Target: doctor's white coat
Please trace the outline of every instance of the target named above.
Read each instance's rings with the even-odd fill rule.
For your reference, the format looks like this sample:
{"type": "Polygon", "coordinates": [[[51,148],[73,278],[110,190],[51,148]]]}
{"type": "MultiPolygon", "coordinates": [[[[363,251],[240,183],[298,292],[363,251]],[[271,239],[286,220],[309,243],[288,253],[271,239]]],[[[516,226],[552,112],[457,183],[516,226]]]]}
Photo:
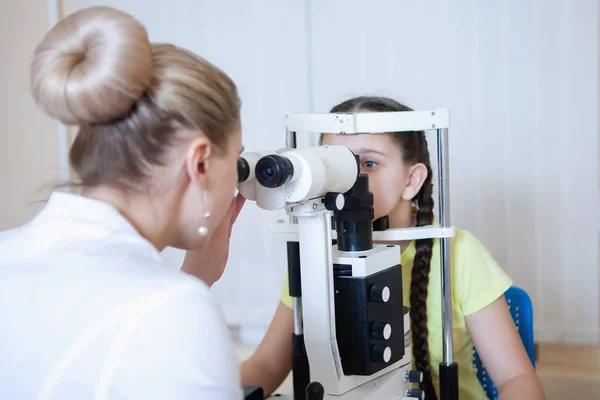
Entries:
{"type": "Polygon", "coordinates": [[[167,265],[155,248],[137,232],[119,212],[108,204],[73,194],[55,192],[44,209],[29,224],[0,234],[0,400],[76,400],[99,399],[164,400],[235,399],[243,398],[240,386],[239,367],[224,320],[204,283],[167,265]]]}

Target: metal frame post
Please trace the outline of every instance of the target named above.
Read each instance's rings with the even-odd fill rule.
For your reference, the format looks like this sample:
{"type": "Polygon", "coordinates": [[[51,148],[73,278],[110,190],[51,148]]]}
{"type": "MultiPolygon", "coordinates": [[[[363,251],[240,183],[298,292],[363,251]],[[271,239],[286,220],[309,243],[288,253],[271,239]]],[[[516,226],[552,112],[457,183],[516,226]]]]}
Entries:
{"type": "MultiPolygon", "coordinates": [[[[458,400],[458,366],[454,359],[452,291],[452,259],[451,238],[443,237],[440,240],[441,281],[442,301],[443,333],[443,360],[439,368],[440,390],[440,400],[458,400]]],[[[448,128],[437,129],[438,166],[439,210],[439,223],[442,228],[451,227],[450,214],[449,185],[449,160],[448,137],[448,128]]]]}

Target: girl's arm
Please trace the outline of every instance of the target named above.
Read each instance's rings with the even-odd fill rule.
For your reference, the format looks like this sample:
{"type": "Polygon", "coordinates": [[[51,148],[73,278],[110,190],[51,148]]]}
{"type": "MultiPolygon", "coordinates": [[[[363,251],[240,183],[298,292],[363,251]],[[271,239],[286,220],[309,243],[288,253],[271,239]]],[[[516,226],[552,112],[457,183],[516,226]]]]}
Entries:
{"type": "Polygon", "coordinates": [[[483,363],[499,392],[499,400],[525,399],[532,400],[543,400],[545,397],[541,383],[528,357],[508,309],[503,295],[488,306],[466,317],[466,323],[478,353],[483,363]]]}
{"type": "Polygon", "coordinates": [[[242,386],[261,386],[265,392],[265,396],[269,396],[281,385],[292,369],[292,348],[293,322],[293,311],[282,303],[280,303],[266,334],[261,343],[253,355],[243,363],[241,368],[242,386]]]}

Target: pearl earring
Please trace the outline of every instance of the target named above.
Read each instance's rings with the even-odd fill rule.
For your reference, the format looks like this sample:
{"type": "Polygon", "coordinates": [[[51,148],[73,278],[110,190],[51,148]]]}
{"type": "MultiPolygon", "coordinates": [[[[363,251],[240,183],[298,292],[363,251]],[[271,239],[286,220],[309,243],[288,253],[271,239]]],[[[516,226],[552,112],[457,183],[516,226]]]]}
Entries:
{"type": "MultiPolygon", "coordinates": [[[[206,236],[208,233],[208,228],[205,226],[203,225],[198,228],[198,234],[201,236],[206,236]]],[[[207,195],[205,190],[203,190],[203,194],[204,202],[205,206],[207,203],[207,195]]],[[[206,211],[204,215],[204,216],[207,220],[211,215],[210,211],[206,211]]]]}

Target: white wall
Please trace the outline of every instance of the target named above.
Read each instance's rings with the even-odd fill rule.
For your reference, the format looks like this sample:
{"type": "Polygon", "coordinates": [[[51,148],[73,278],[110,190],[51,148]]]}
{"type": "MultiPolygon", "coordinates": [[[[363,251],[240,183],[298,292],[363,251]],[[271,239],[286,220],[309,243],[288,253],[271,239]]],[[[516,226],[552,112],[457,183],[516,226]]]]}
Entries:
{"type": "Polygon", "coordinates": [[[0,230],[11,228],[27,221],[40,209],[49,192],[59,181],[58,147],[56,133],[57,128],[55,122],[37,108],[30,93],[29,68],[34,49],[49,27],[49,17],[45,2],[34,0],[0,1],[0,53],[2,57],[0,64],[0,230]]]}
{"type": "Polygon", "coordinates": [[[530,292],[536,308],[536,329],[539,340],[591,341],[598,338],[598,252],[597,248],[598,148],[598,2],[543,1],[455,2],[430,0],[421,2],[379,1],[374,2],[350,1],[312,2],[312,83],[315,109],[323,110],[349,95],[363,93],[381,93],[399,98],[420,109],[448,107],[452,114],[451,145],[450,149],[452,219],[456,225],[473,231],[520,286],[530,292]]]}
{"type": "MultiPolygon", "coordinates": [[[[452,221],[458,226],[474,232],[515,280],[515,284],[526,289],[534,300],[537,338],[541,341],[595,342],[598,338],[599,307],[598,212],[599,171],[598,160],[598,55],[598,3],[593,1],[472,1],[468,2],[379,0],[369,2],[354,0],[316,1],[199,1],[171,0],[150,8],[144,0],[75,0],[76,7],[100,4],[117,6],[136,15],[148,27],[152,40],[172,42],[189,48],[223,68],[239,85],[243,101],[244,141],[247,149],[284,146],[283,114],[288,111],[323,112],[350,95],[375,94],[392,96],[418,109],[445,107],[451,109],[452,121],[450,149],[452,221]]],[[[250,206],[243,211],[234,233],[230,265],[222,281],[214,288],[232,325],[265,328],[277,302],[280,280],[285,270],[284,245],[267,233],[267,223],[276,217],[250,206]]]]}

